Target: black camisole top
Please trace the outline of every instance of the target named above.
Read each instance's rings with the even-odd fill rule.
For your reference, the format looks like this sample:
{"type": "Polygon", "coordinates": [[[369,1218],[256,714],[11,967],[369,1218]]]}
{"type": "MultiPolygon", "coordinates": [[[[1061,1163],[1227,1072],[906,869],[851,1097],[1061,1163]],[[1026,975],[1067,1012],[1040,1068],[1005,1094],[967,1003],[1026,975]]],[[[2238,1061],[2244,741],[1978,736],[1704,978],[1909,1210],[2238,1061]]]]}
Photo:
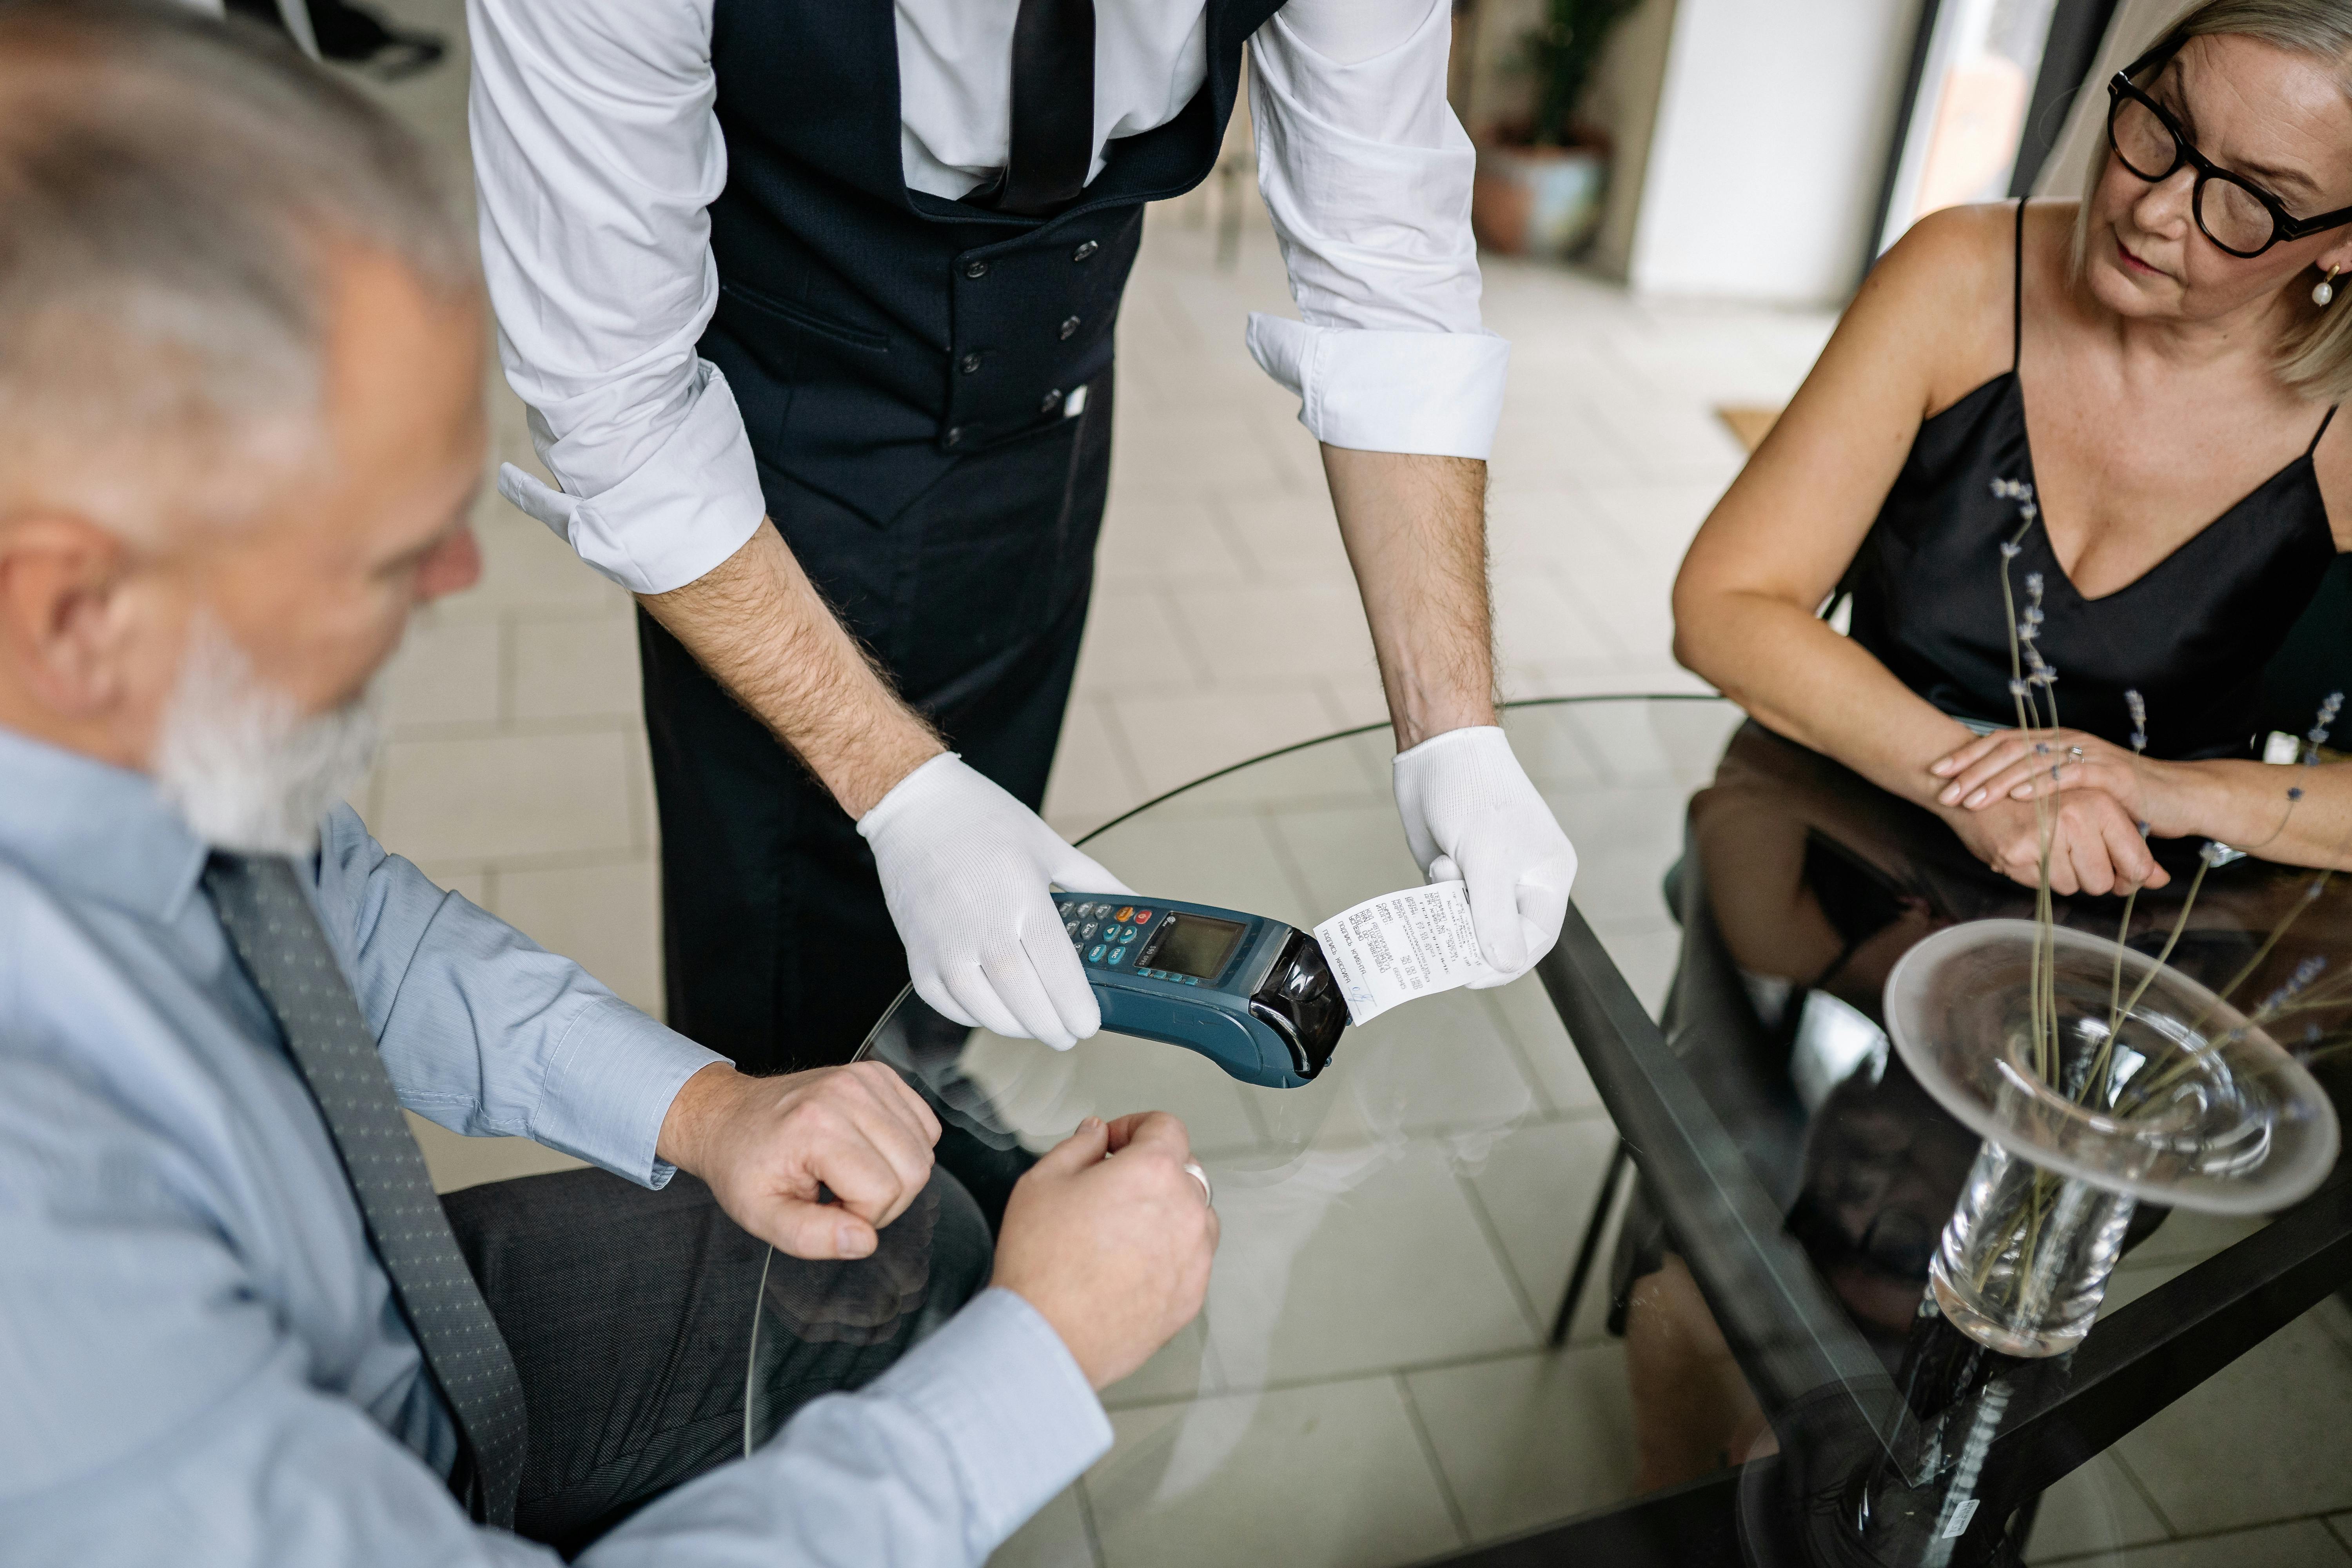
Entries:
{"type": "Polygon", "coordinates": [[[2019,500],[1995,493],[1995,480],[2034,482],[2016,361],[2021,342],[2022,202],[2019,205],[2012,366],[1925,422],[1844,582],[1853,597],[1850,633],[1911,689],[1960,720],[2007,727],[2016,724],[2000,544],[2015,538],[2021,552],[2007,564],[2018,608],[2026,605],[2028,574],[2042,575],[2044,616],[2037,645],[2055,673],[2058,722],[2126,744],[2132,731],[2124,692],[2137,689],[2146,701],[2149,755],[2190,760],[2247,753],[2264,668],[2315,593],[2336,552],[2311,457],[2335,410],[2323,416],[2309,448],[2129,584],[2094,600],[2082,597],[2059,564],[2040,521],[2022,528],[2019,500]]]}

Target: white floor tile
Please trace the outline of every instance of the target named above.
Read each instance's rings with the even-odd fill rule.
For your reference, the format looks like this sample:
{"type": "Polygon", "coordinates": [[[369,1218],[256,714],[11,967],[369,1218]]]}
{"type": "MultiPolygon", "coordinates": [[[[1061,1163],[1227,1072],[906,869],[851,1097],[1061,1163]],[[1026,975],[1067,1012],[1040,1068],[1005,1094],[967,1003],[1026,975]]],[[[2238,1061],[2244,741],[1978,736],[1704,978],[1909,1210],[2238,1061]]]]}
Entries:
{"type": "Polygon", "coordinates": [[[500,628],[496,622],[453,620],[428,610],[414,619],[396,656],[380,678],[384,724],[392,734],[456,725],[494,725],[500,720],[500,628]]]}
{"type": "Polygon", "coordinates": [[[1279,583],[1240,587],[1179,585],[1168,589],[1168,601],[1201,654],[1211,685],[1247,687],[1269,679],[1332,674],[1377,676],[1373,652],[1361,605],[1352,584],[1279,583]]]}
{"type": "Polygon", "coordinates": [[[1378,721],[1349,727],[1363,732],[1331,736],[1257,761],[1247,768],[1204,780],[1154,807],[1154,815],[1169,818],[1235,816],[1305,809],[1376,806],[1393,812],[1393,737],[1383,714],[1378,721]]]}
{"type": "Polygon", "coordinates": [[[1076,1487],[1073,1487],[1057,1495],[988,1558],[989,1568],[1098,1568],[1099,1560],[1095,1552],[1076,1487]]]}
{"type": "Polygon", "coordinates": [[[1312,900],[1292,872],[1268,820],[1258,816],[1195,816],[1162,819],[1150,812],[1106,830],[1088,842],[1087,850],[1139,894],[1239,910],[1307,927],[1331,912],[1312,900]]]}
{"type": "Polygon", "coordinates": [[[1522,1057],[1533,1069],[1538,1091],[1553,1111],[1574,1113],[1599,1106],[1598,1093],[1538,975],[1532,973],[1485,994],[1502,1016],[1522,1057]]]}
{"type": "Polygon", "coordinates": [[[2028,1561],[2036,1564],[2165,1541],[2168,1532],[2125,1470],[2110,1456],[2101,1455],[2068,1475],[2042,1496],[2029,1544],[2028,1561]]]}
{"type": "Polygon", "coordinates": [[[1394,804],[1376,802],[1352,807],[1319,809],[1301,806],[1282,811],[1271,817],[1271,828],[1302,874],[1318,922],[1366,900],[1400,889],[1421,885],[1425,878],[1412,856],[1394,804]]]}
{"type": "Polygon", "coordinates": [[[424,1154],[436,1192],[443,1193],[515,1177],[583,1167],[584,1162],[521,1138],[466,1136],[453,1132],[412,1113],[403,1112],[424,1154]]]}
{"type": "Polygon", "coordinates": [[[1245,563],[1255,582],[1263,584],[1312,584],[1352,588],[1354,581],[1328,495],[1310,490],[1304,493],[1224,499],[1219,503],[1226,536],[1235,555],[1245,563]]]}
{"type": "MultiPolygon", "coordinates": [[[[1602,1118],[1522,1126],[1497,1141],[1480,1161],[1464,1163],[1464,1173],[1493,1226],[1538,1329],[1547,1334],[1561,1299],[1604,1173],[1618,1141],[1615,1128],[1602,1118]]],[[[1605,1313],[1607,1285],[1605,1255],[1587,1282],[1580,1308],[1576,1338],[1586,1338],[1605,1313]]]]}
{"type": "Polygon", "coordinates": [[[635,621],[628,617],[600,616],[586,618],[517,616],[510,630],[513,664],[513,716],[520,721],[605,718],[635,719],[642,710],[642,692],[635,621]]]}
{"type": "Polygon", "coordinates": [[[1074,840],[1142,802],[1146,795],[1125,760],[1123,742],[1117,736],[1098,699],[1075,700],[1068,710],[1045,794],[1044,816],[1055,829],[1074,840]]]}
{"type": "Polygon", "coordinates": [[[1218,503],[1202,498],[1160,502],[1123,492],[1120,500],[1107,510],[1097,553],[1097,583],[1105,588],[1196,583],[1241,587],[1251,580],[1249,566],[1234,551],[1218,503]]]}
{"type": "Polygon", "coordinates": [[[386,748],[373,829],[386,847],[415,859],[490,859],[627,850],[634,847],[627,747],[618,731],[569,734],[505,735],[478,739],[395,741],[386,748]]]}
{"type": "Polygon", "coordinates": [[[2101,1552],[2075,1561],[2100,1568],[2345,1568],[2352,1554],[2318,1520],[2305,1521],[2142,1547],[2112,1553],[2101,1552]]]}
{"type": "Polygon", "coordinates": [[[1205,1327],[1198,1317],[1135,1373],[1100,1391],[1105,1408],[1114,1410],[1192,1399],[1222,1391],[1222,1385],[1215,1373],[1213,1357],[1209,1351],[1205,1327]]]}
{"type": "Polygon", "coordinates": [[[1117,1413],[1117,1447],[1085,1479],[1108,1568],[1200,1568],[1205,1564],[1279,1564],[1283,1568],[1381,1568],[1408,1563],[1462,1544],[1393,1378],[1380,1377],[1262,1394],[1221,1396],[1190,1405],[1117,1413]]]}
{"type": "Polygon", "coordinates": [[[1409,1142],[1313,1149],[1267,1170],[1214,1169],[1223,1227],[1207,1310],[1208,1333],[1218,1373],[1233,1390],[1529,1348],[1537,1340],[1454,1172],[1454,1158],[1439,1140],[1409,1142]]]}
{"type": "Polygon", "coordinates": [[[1474,1540],[1491,1540],[1620,1501],[1633,1494],[1635,1465],[1632,1402],[1622,1346],[1606,1343],[1408,1374],[1408,1388],[1474,1540]]]}
{"type": "Polygon", "coordinates": [[[1307,1089],[1286,1091],[1273,1106],[1261,1106],[1261,1117],[1285,1140],[1336,1147],[1422,1132],[1493,1135],[1543,1113],[1519,1058],[1483,994],[1464,990],[1424,998],[1347,1031],[1324,1073],[1307,1089]]]}
{"type": "Polygon", "coordinates": [[[1192,691],[1205,684],[1208,665],[1189,628],[1172,614],[1170,592],[1156,584],[1103,585],[1095,594],[1081,647],[1075,688],[1091,699],[1132,692],[1192,691]]]}
{"type": "Polygon", "coordinates": [[[1156,795],[1226,766],[1332,731],[1332,720],[1313,686],[1303,679],[1296,684],[1185,693],[1121,695],[1111,700],[1112,712],[1149,795],[1156,795]]]}
{"type": "Polygon", "coordinates": [[[484,568],[478,584],[442,603],[442,613],[456,619],[476,617],[518,609],[604,612],[623,616],[630,602],[620,588],[584,565],[565,543],[542,526],[513,511],[503,500],[493,497],[482,504],[504,513],[483,521],[478,510],[476,530],[484,568]]]}
{"type": "Polygon", "coordinates": [[[2178,1531],[2193,1535],[2352,1506],[2352,1459],[2346,1448],[2347,1412],[2352,1410],[2352,1355],[2312,1320],[2297,1320],[2120,1441],[2115,1448],[2178,1531]]]}
{"type": "Polygon", "coordinates": [[[499,873],[495,912],[551,952],[572,958],[627,1002],[658,1018],[664,1015],[658,870],[650,856],[604,865],[540,869],[509,869],[499,873]]]}

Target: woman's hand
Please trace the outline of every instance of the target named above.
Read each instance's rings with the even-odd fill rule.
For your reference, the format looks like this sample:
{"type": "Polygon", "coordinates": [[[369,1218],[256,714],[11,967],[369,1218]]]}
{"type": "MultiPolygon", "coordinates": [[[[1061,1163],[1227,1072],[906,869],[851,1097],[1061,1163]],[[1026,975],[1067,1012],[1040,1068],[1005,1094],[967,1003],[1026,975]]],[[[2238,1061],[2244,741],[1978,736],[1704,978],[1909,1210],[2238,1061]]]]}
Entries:
{"type": "Polygon", "coordinates": [[[2111,795],[2095,788],[2077,788],[2056,796],[2044,806],[1998,797],[1972,808],[1947,807],[1941,814],[1978,860],[2028,888],[2039,887],[2042,837],[2041,816],[2050,817],[2049,874],[2053,893],[2101,895],[2165,886],[2171,878],[2156,861],[2129,812],[2111,795]]]}
{"type": "Polygon", "coordinates": [[[2037,795],[2090,789],[2110,795],[2136,823],[2146,823],[2158,837],[2187,837],[2199,830],[2189,819],[2179,764],[2153,761],[2083,731],[2061,729],[2044,731],[1998,731],[1976,740],[1933,763],[1928,772],[1949,781],[1937,797],[1940,806],[1979,812],[2000,801],[2031,801],[2037,795]]]}

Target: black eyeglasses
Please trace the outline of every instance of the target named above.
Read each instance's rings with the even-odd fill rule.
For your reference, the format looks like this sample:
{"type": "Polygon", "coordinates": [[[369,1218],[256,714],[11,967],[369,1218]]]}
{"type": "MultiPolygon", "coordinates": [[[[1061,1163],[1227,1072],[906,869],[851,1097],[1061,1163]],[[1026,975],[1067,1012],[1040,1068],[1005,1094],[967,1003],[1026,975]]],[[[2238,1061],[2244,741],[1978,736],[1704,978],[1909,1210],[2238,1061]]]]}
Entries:
{"type": "Polygon", "coordinates": [[[2186,163],[2196,171],[2191,206],[2200,229],[2221,249],[2242,259],[2258,257],[2281,241],[2291,241],[2352,223],[2352,206],[2308,218],[2294,218],[2273,195],[2207,159],[2191,142],[2176,118],[2133,84],[2132,79],[2152,67],[2159,67],[2187,41],[2177,37],[2162,44],[2117,74],[2109,84],[2108,137],[2118,161],[2133,174],[2154,184],[2168,179],[2186,163]]]}

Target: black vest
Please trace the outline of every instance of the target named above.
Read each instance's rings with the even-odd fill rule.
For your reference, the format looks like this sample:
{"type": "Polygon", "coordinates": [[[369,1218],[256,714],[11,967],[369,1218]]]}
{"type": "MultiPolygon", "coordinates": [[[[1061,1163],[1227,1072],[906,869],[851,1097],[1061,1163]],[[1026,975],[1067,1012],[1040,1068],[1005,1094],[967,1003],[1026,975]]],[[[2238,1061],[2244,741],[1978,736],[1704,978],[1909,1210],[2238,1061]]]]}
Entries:
{"type": "Polygon", "coordinates": [[[709,212],[721,299],[699,350],[729,377],[759,459],[880,522],[936,480],[958,457],[1053,425],[1069,394],[1110,368],[1118,300],[1139,244],[1143,204],[1189,191],[1212,172],[1234,101],[1243,44],[1281,0],[1208,0],[1206,81],[1168,125],[1109,143],[1106,167],[1070,208],[1046,220],[1006,215],[909,190],[903,182],[895,12],[890,0],[716,0],[712,40],[719,117],[730,162],[726,187],[709,212]]]}

